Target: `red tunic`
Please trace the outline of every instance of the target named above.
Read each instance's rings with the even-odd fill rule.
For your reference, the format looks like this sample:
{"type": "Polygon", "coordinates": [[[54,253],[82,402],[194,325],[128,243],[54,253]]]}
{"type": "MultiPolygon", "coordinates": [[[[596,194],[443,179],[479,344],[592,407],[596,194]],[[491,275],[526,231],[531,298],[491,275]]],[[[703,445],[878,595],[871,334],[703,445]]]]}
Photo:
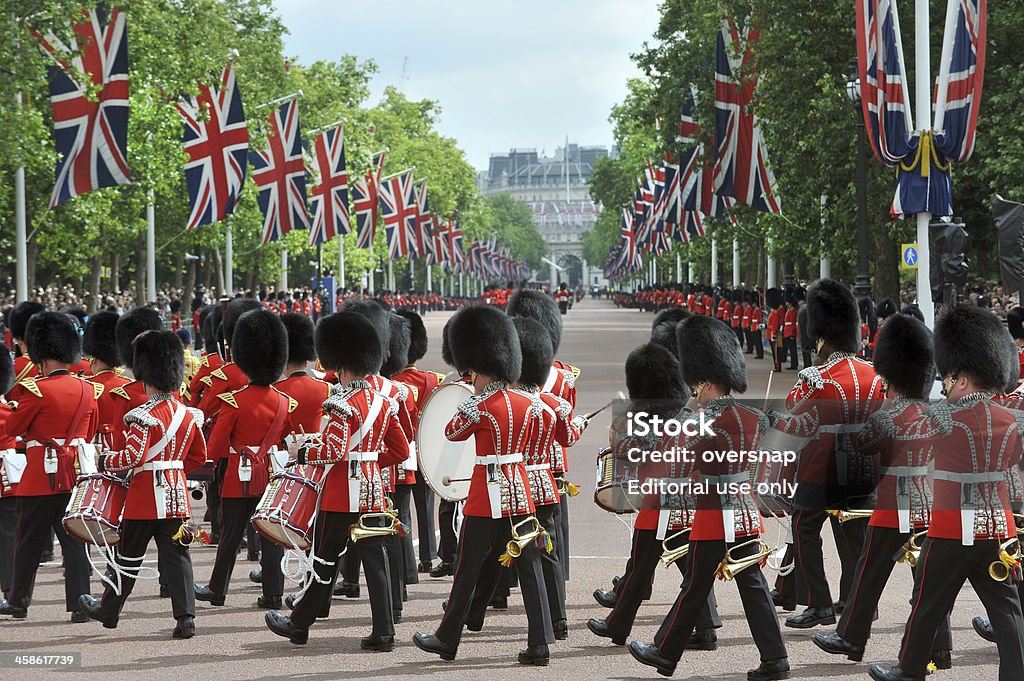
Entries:
{"type": "Polygon", "coordinates": [[[3,465],[3,457],[5,451],[15,450],[16,444],[16,438],[8,434],[6,428],[6,421],[12,410],[10,405],[0,402],[0,498],[8,496],[16,496],[17,484],[13,483],[7,478],[5,469],[3,465]]]}
{"type": "Polygon", "coordinates": [[[563,449],[571,446],[577,442],[582,434],[585,425],[582,419],[572,419],[572,406],[566,401],[548,393],[534,393],[523,391],[526,395],[539,397],[542,410],[541,417],[532,440],[528,443],[524,456],[531,494],[535,505],[540,506],[556,504],[560,502],[557,482],[552,471],[552,455],[556,444],[563,449]]]}
{"type": "Polygon", "coordinates": [[[118,375],[115,370],[108,369],[86,378],[88,380],[102,387],[102,391],[99,396],[98,403],[99,414],[98,419],[98,431],[101,436],[102,444],[109,449],[115,448],[112,435],[115,431],[120,432],[123,428],[123,413],[116,409],[115,398],[111,392],[118,388],[122,388],[132,382],[128,378],[118,375]]]}
{"type": "Polygon", "coordinates": [[[791,308],[785,311],[783,329],[783,338],[792,338],[796,336],[797,326],[797,314],[796,310],[791,308]]]}
{"type": "Polygon", "coordinates": [[[751,331],[759,331],[762,321],[762,312],[760,308],[756,307],[752,307],[748,329],[751,331]]]}
{"type": "MultiPolygon", "coordinates": [[[[397,419],[408,442],[415,442],[415,435],[414,418],[418,420],[418,411],[416,407],[416,393],[406,385],[379,375],[373,375],[367,378],[371,385],[377,390],[396,400],[398,406],[397,419]]],[[[415,475],[413,470],[408,470],[400,463],[393,467],[381,466],[386,492],[395,492],[395,484],[415,484],[415,475]]]]}
{"type": "Polygon", "coordinates": [[[218,399],[220,395],[234,391],[246,386],[249,382],[248,378],[237,365],[232,362],[228,362],[205,377],[201,381],[205,388],[204,393],[198,404],[199,409],[205,414],[207,419],[213,418],[224,403],[218,399]]]}
{"type": "Polygon", "coordinates": [[[206,460],[206,443],[201,431],[203,416],[198,410],[186,407],[171,395],[155,395],[144,404],[130,411],[124,419],[128,429],[125,448],[108,454],[103,461],[103,470],[111,472],[132,473],[124,510],[123,519],[148,520],[168,518],[187,518],[191,516],[186,474],[204,465],[206,460]]]}
{"type": "Polygon", "coordinates": [[[323,404],[330,392],[330,385],[310,376],[304,370],[292,374],[274,385],[278,390],[292,398],[297,402],[297,406],[292,412],[290,420],[291,433],[306,434],[320,433],[323,414],[323,404]]]}
{"type": "Polygon", "coordinates": [[[197,408],[202,397],[203,390],[207,387],[207,383],[203,379],[205,378],[225,364],[224,360],[216,353],[207,353],[200,357],[201,367],[192,378],[189,385],[190,405],[197,408]]]}

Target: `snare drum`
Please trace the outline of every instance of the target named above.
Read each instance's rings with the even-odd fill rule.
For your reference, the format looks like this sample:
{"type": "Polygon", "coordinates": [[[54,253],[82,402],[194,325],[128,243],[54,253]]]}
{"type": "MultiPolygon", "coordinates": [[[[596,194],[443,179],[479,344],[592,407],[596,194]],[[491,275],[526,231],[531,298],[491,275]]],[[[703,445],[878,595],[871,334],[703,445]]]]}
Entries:
{"type": "Polygon", "coordinates": [[[604,448],[597,454],[597,473],[594,496],[594,500],[597,505],[608,512],[619,514],[627,514],[634,513],[640,508],[643,498],[639,493],[629,494],[629,481],[638,479],[638,466],[624,459],[617,459],[614,455],[614,451],[610,448],[604,448]]]}
{"type": "Polygon", "coordinates": [[[116,546],[120,540],[120,525],[128,489],[128,483],[117,477],[100,473],[94,473],[80,477],[72,493],[63,522],[65,529],[72,535],[86,543],[102,546],[116,546]]]}
{"type": "MultiPolygon", "coordinates": [[[[754,466],[751,480],[755,498],[762,516],[782,517],[793,513],[793,495],[796,485],[799,456],[792,462],[777,461],[777,456],[762,453],[754,466]]],[[[771,453],[789,451],[799,453],[807,443],[808,439],[783,432],[775,428],[769,428],[762,437],[759,446],[762,452],[771,453]]]]}
{"type": "Polygon", "coordinates": [[[312,528],[319,506],[319,498],[327,471],[327,467],[307,465],[295,467],[272,477],[251,520],[252,525],[262,536],[287,549],[307,550],[311,545],[312,528]]]}

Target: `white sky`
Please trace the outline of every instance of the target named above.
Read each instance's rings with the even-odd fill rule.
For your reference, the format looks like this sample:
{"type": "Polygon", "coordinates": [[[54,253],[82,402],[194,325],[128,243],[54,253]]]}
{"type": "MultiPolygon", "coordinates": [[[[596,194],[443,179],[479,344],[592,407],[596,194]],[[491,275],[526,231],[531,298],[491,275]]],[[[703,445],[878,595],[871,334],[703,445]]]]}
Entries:
{"type": "Polygon", "coordinates": [[[386,85],[399,85],[404,57],[408,58],[403,92],[411,99],[437,99],[442,106],[441,133],[456,138],[472,166],[486,169],[490,154],[507,152],[511,147],[533,147],[550,155],[566,138],[582,145],[611,145],[610,107],[624,97],[626,79],[640,74],[629,58],[653,34],[658,22],[658,0],[368,0],[275,0],[287,29],[286,51],[304,63],[351,54],[376,61],[381,69],[372,84],[371,103],[375,103],[386,85]]]}

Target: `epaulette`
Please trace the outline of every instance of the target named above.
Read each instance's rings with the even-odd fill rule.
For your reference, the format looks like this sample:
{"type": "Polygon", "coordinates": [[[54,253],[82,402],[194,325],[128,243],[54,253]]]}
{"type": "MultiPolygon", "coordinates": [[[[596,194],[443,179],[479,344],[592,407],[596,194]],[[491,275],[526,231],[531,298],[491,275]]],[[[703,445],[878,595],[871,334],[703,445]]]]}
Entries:
{"type": "Polygon", "coordinates": [[[129,395],[122,385],[110,391],[110,394],[120,397],[126,400],[130,400],[131,399],[129,395]]]}
{"type": "Polygon", "coordinates": [[[208,387],[212,387],[212,378],[208,375],[200,378],[200,382],[208,387]]]}
{"type": "Polygon", "coordinates": [[[36,365],[32,362],[27,362],[26,364],[15,378],[16,383],[21,383],[22,380],[35,377],[29,376],[33,369],[37,369],[36,365]]]}
{"type": "Polygon", "coordinates": [[[200,428],[203,426],[205,419],[205,415],[200,409],[192,407],[187,407],[188,413],[194,420],[197,427],[200,428]]]}
{"type": "Polygon", "coordinates": [[[235,393],[241,391],[230,391],[232,392],[221,393],[217,397],[232,407],[238,409],[238,404],[235,398],[235,393]]]}
{"type": "Polygon", "coordinates": [[[581,373],[580,368],[572,365],[566,365],[566,369],[572,373],[574,379],[578,379],[581,373]]]}
{"type": "Polygon", "coordinates": [[[434,375],[438,378],[438,382],[439,384],[443,383],[446,375],[439,372],[430,371],[427,373],[430,373],[434,375]]]}
{"type": "Polygon", "coordinates": [[[21,386],[26,389],[30,393],[41,398],[43,395],[37,384],[37,379],[31,376],[27,376],[18,381],[17,385],[21,386]]]}
{"type": "Polygon", "coordinates": [[[102,383],[86,381],[87,383],[91,383],[93,387],[94,391],[94,396],[97,400],[104,394],[105,387],[102,383]]]}
{"type": "Polygon", "coordinates": [[[289,402],[288,411],[289,414],[293,412],[298,406],[298,401],[293,398],[289,395],[283,392],[276,388],[273,389],[283,396],[287,398],[289,402]]]}
{"type": "Polygon", "coordinates": [[[127,370],[123,367],[116,367],[114,370],[115,375],[122,377],[125,375],[126,371],[127,370]]]}
{"type": "Polygon", "coordinates": [[[417,387],[412,385],[406,384],[409,390],[412,394],[413,400],[414,402],[418,401],[419,397],[419,391],[417,387]]]}
{"type": "Polygon", "coordinates": [[[155,427],[159,425],[161,421],[149,413],[150,405],[147,403],[130,410],[123,418],[126,423],[134,422],[147,427],[155,427]]]}
{"type": "Polygon", "coordinates": [[[811,367],[807,367],[798,373],[799,378],[803,380],[808,386],[814,390],[819,390],[825,386],[820,367],[812,366],[811,367]]]}
{"type": "MultiPolygon", "coordinates": [[[[209,376],[218,378],[218,379],[227,381],[228,379],[227,375],[223,372],[223,368],[220,367],[210,373],[209,376]]],[[[207,385],[212,384],[212,379],[210,384],[207,385]]]]}
{"type": "Polygon", "coordinates": [[[203,355],[195,358],[201,366],[205,367],[209,367],[209,355],[203,355]]]}

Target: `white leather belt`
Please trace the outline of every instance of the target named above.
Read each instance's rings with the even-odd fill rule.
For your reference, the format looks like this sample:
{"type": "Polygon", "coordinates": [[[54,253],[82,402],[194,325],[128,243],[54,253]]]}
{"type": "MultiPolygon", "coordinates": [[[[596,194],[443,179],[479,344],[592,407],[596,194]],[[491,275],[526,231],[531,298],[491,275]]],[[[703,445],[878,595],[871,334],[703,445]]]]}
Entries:
{"type": "MultiPolygon", "coordinates": [[[[30,440],[26,442],[26,447],[46,447],[50,446],[49,443],[35,440],[30,440]]],[[[83,438],[73,438],[66,444],[69,446],[76,446],[81,444],[85,444],[86,440],[83,438]]],[[[65,444],[62,438],[54,438],[54,441],[59,445],[63,445],[65,444]]]]}
{"type": "Polygon", "coordinates": [[[374,462],[378,461],[379,453],[377,452],[357,452],[349,452],[346,456],[346,460],[356,462],[374,462]]]}
{"type": "Polygon", "coordinates": [[[475,465],[492,465],[496,463],[500,465],[516,464],[522,462],[524,458],[522,453],[512,453],[514,454],[500,455],[493,454],[475,457],[475,465]]]}
{"type": "Polygon", "coordinates": [[[155,461],[146,463],[139,467],[138,470],[143,471],[179,470],[183,470],[184,466],[182,460],[175,460],[171,461],[155,461]]]}
{"type": "Polygon", "coordinates": [[[996,482],[1005,480],[1006,472],[1002,471],[995,471],[975,473],[964,473],[941,470],[935,470],[932,474],[933,480],[940,480],[964,484],[974,484],[988,482],[996,482]]]}
{"type": "Polygon", "coordinates": [[[550,463],[544,463],[542,464],[533,464],[525,466],[526,471],[531,472],[535,471],[548,470],[552,469],[550,463]]]}
{"type": "Polygon", "coordinates": [[[885,475],[895,477],[908,477],[923,476],[928,473],[928,465],[921,466],[893,466],[884,468],[882,472],[885,475]]]}

